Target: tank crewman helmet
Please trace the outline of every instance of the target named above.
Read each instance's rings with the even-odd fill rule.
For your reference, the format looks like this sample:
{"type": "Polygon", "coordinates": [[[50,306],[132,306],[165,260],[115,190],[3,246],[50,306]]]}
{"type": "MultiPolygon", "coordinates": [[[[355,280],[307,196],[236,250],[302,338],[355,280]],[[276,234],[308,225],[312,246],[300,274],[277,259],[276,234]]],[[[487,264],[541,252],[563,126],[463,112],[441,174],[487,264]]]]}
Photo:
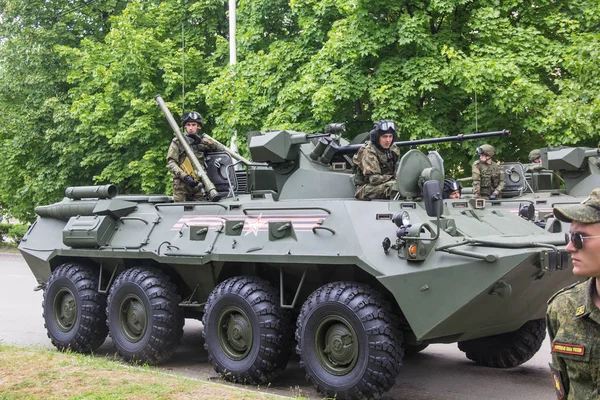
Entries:
{"type": "Polygon", "coordinates": [[[450,198],[450,194],[456,191],[458,191],[460,195],[462,191],[462,186],[456,181],[454,179],[446,178],[444,181],[443,190],[442,195],[443,193],[443,199],[447,199],[450,198]]]}
{"type": "Polygon", "coordinates": [[[531,151],[528,156],[529,160],[529,161],[533,162],[537,159],[541,157],[541,154],[540,149],[535,149],[531,151]]]}
{"type": "Polygon", "coordinates": [[[375,123],[374,128],[370,132],[370,140],[376,147],[380,148],[379,142],[379,138],[384,134],[391,133],[393,136],[393,141],[396,142],[398,141],[397,126],[395,122],[387,120],[382,120],[375,123]]]}
{"type": "Polygon", "coordinates": [[[492,157],[495,155],[495,151],[494,147],[488,144],[484,144],[478,147],[477,147],[476,151],[478,155],[486,155],[490,157],[492,157]]]}
{"type": "Polygon", "coordinates": [[[181,117],[181,119],[184,125],[188,122],[194,122],[198,123],[202,128],[203,124],[203,119],[200,113],[193,111],[189,112],[184,112],[181,117]]]}

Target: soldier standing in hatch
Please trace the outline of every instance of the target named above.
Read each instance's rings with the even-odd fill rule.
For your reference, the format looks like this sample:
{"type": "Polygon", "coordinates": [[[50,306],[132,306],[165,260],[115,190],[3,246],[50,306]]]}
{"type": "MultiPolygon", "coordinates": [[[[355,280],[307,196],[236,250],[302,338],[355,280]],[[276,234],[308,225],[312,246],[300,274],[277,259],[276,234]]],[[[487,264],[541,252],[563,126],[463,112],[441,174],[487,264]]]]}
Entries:
{"type": "Polygon", "coordinates": [[[540,149],[535,149],[531,151],[528,156],[530,163],[541,164],[542,162],[540,149]]]}
{"type": "Polygon", "coordinates": [[[370,141],[361,147],[358,152],[354,155],[353,160],[355,167],[355,178],[354,180],[356,188],[355,197],[360,200],[381,199],[390,199],[392,195],[392,189],[396,181],[396,172],[400,158],[400,150],[392,144],[398,140],[396,124],[391,121],[383,120],[377,122],[374,127],[370,132],[370,141]]]}
{"type": "MultiPolygon", "coordinates": [[[[181,146],[177,137],[174,137],[169,148],[167,157],[168,169],[173,175],[173,193],[175,202],[186,201],[195,201],[208,200],[202,185],[193,174],[193,168],[182,145],[181,146]]],[[[198,113],[193,111],[182,114],[182,119],[186,133],[184,136],[198,160],[203,165],[205,152],[218,150],[218,144],[203,134],[198,135],[203,125],[202,116],[198,113]]]]}
{"type": "Polygon", "coordinates": [[[548,301],[547,326],[552,345],[552,361],[550,365],[555,390],[559,399],[596,399],[600,393],[600,352],[598,348],[600,341],[600,189],[594,189],[587,200],[578,205],[554,207],[554,214],[559,220],[571,223],[569,232],[566,236],[568,242],[565,250],[571,255],[574,275],[590,278],[589,279],[561,290],[548,301]]]}
{"type": "Polygon", "coordinates": [[[493,157],[495,153],[494,147],[488,144],[484,144],[476,149],[479,159],[472,165],[473,193],[475,198],[483,198],[493,200],[500,196],[500,194],[505,185],[504,176],[504,172],[498,163],[493,163],[493,157]]]}

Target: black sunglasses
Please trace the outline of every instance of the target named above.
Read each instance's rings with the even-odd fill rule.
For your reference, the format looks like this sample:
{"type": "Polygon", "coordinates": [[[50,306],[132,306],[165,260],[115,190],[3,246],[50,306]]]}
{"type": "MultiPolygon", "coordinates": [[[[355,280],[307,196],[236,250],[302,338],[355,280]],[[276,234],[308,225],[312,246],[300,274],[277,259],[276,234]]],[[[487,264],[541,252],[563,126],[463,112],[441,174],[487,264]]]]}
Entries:
{"type": "Polygon", "coordinates": [[[565,244],[568,244],[570,240],[571,241],[576,249],[580,249],[579,250],[583,249],[584,239],[599,238],[600,238],[600,236],[583,236],[581,233],[577,232],[572,232],[570,233],[565,233],[565,244]]]}

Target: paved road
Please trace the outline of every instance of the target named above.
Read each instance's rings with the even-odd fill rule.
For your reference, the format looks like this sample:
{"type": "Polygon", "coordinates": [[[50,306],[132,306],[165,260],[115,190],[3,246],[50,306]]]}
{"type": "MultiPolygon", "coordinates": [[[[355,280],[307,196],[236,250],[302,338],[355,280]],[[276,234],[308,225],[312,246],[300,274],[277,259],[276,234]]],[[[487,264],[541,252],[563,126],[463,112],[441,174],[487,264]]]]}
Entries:
{"type": "MultiPolygon", "coordinates": [[[[382,398],[386,400],[399,399],[424,400],[437,399],[502,399],[525,398],[530,400],[554,398],[548,366],[550,359],[550,347],[547,339],[541,350],[528,362],[519,367],[508,370],[497,370],[477,366],[465,358],[455,345],[433,345],[414,357],[405,360],[404,366],[395,386],[382,398]]],[[[7,344],[12,344],[52,348],[43,325],[41,301],[43,292],[33,292],[36,281],[20,255],[0,253],[0,340],[7,344]]],[[[193,320],[186,320],[183,341],[172,361],[160,367],[167,371],[200,379],[219,379],[207,360],[207,352],[203,349],[202,324],[193,320]]],[[[290,362],[283,376],[267,390],[272,393],[295,396],[302,395],[314,400],[323,398],[306,383],[302,371],[298,366],[298,360],[295,356],[290,362]]],[[[98,350],[98,354],[111,356],[116,352],[109,338],[98,350]]]]}

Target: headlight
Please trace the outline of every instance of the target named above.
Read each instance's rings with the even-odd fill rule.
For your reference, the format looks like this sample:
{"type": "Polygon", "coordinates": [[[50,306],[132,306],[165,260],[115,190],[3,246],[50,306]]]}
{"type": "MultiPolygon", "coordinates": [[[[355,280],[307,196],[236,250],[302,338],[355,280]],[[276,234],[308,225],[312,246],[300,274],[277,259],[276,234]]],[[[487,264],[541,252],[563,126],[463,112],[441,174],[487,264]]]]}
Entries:
{"type": "Polygon", "coordinates": [[[392,219],[392,223],[393,222],[399,227],[405,227],[410,225],[410,217],[408,212],[406,211],[400,211],[396,213],[392,219]]]}

